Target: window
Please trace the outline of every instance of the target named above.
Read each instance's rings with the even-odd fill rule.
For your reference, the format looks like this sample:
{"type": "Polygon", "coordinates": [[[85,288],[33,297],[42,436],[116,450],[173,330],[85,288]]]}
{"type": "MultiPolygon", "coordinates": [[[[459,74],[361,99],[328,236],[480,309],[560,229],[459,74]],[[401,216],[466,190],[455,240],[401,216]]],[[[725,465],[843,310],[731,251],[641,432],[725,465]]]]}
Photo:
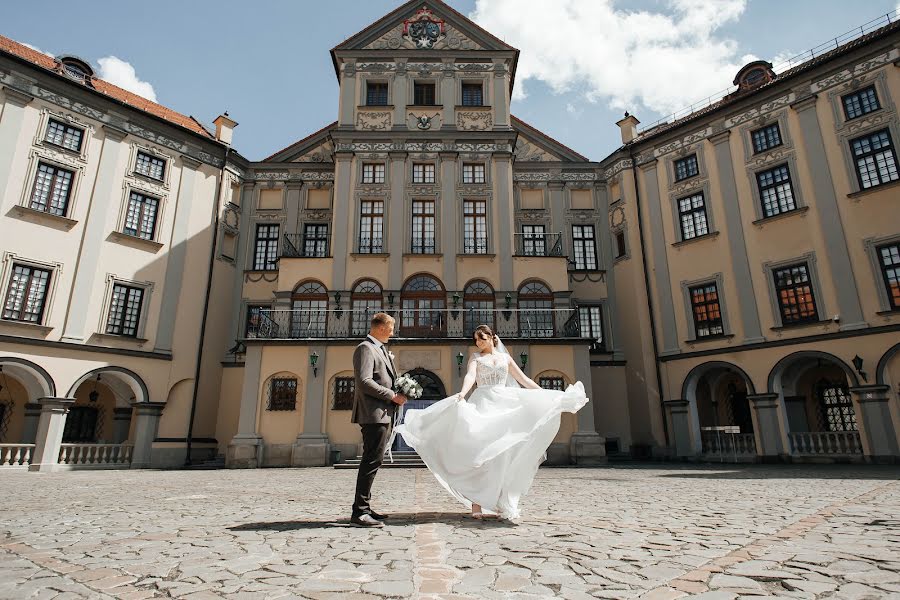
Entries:
{"type": "Polygon", "coordinates": [[[353,400],[355,388],[355,381],[353,377],[336,377],[335,382],[334,395],[331,410],[352,410],[353,406],[353,400]]]}
{"type": "Polygon", "coordinates": [[[145,152],[139,151],[137,155],[135,171],[140,174],[158,180],[163,180],[166,161],[162,159],[145,152]]]}
{"type": "Polygon", "coordinates": [[[414,254],[434,254],[436,250],[435,237],[435,202],[432,200],[415,200],[412,204],[412,232],[411,239],[412,243],[411,252],[414,254]]]}
{"type": "Polygon", "coordinates": [[[861,189],[866,189],[898,180],[898,163],[889,132],[885,129],[850,141],[853,153],[858,179],[861,189]]]}
{"type": "Polygon", "coordinates": [[[469,338],[474,334],[474,330],[481,324],[486,324],[495,330],[495,299],[494,290],[487,282],[476,280],[468,284],[465,289],[463,298],[464,318],[464,335],[469,338]]]}
{"type": "Polygon", "coordinates": [[[842,97],[842,101],[846,117],[849,120],[865,115],[881,108],[877,96],[874,86],[870,86],[842,97]]]}
{"type": "Polygon", "coordinates": [[[277,254],[280,228],[278,224],[257,224],[253,264],[253,270],[259,271],[276,270],[277,260],[277,254]]]}
{"type": "Polygon", "coordinates": [[[462,106],[483,106],[483,88],[481,83],[462,83],[462,106]]]}
{"type": "Polygon", "coordinates": [[[436,104],[435,87],[435,83],[422,83],[416,82],[414,85],[414,93],[413,104],[416,106],[432,106],[436,104]]]}
{"type": "Polygon", "coordinates": [[[622,230],[615,232],[616,252],[616,258],[621,258],[627,255],[625,232],[622,230]]]}
{"type": "Polygon", "coordinates": [[[900,243],[895,243],[877,247],[876,249],[879,265],[886,288],[890,307],[893,309],[900,309],[900,243]]]}
{"type": "Polygon", "coordinates": [[[113,287],[109,312],[106,329],[106,333],[131,337],[137,337],[140,317],[142,308],[144,293],[144,288],[125,285],[116,283],[113,287]]]}
{"type": "Polygon", "coordinates": [[[521,337],[554,337],[554,314],[552,309],[553,303],[552,293],[544,284],[537,282],[529,282],[522,286],[519,291],[518,311],[520,333],[521,337]]]}
{"type": "Polygon", "coordinates": [[[383,201],[378,201],[362,201],[360,214],[359,253],[383,253],[383,201]]]}
{"type": "Polygon", "coordinates": [[[699,193],[678,200],[678,209],[682,240],[686,240],[705,235],[709,233],[705,203],[703,193],[699,193]]]}
{"type": "Polygon", "coordinates": [[[561,377],[540,377],[538,381],[539,386],[544,389],[551,390],[560,391],[564,391],[565,385],[564,379],[561,377]]]}
{"type": "Polygon", "coordinates": [[[383,184],[385,181],[385,165],[382,163],[367,163],[363,165],[363,172],[362,183],[367,184],[383,184]]]}
{"type": "Polygon", "coordinates": [[[435,183],[435,164],[413,164],[413,183],[435,183]]]}
{"type": "Polygon", "coordinates": [[[690,299],[696,338],[705,338],[724,334],[724,329],[716,282],[689,288],[690,299]]]}
{"type": "Polygon", "coordinates": [[[13,264],[12,274],[3,311],[3,319],[7,319],[42,324],[44,309],[50,281],[51,271],[20,264],[13,264]]]}
{"type": "Polygon", "coordinates": [[[59,216],[66,216],[74,172],[41,162],[38,167],[29,206],[31,209],[59,216]]]}
{"type": "Polygon", "coordinates": [[[464,200],[464,254],[486,254],[488,250],[487,241],[486,201],[482,200],[464,200]]]}
{"type": "Polygon", "coordinates": [[[526,256],[547,256],[546,247],[545,225],[522,225],[522,239],[523,245],[522,254],[526,256]]]}
{"type": "Polygon", "coordinates": [[[388,83],[383,83],[367,82],[366,106],[388,106],[388,83]]]}
{"type": "Polygon", "coordinates": [[[594,229],[594,225],[573,225],[572,227],[574,258],[575,263],[574,268],[578,270],[593,270],[598,268],[597,261],[594,229]]]}
{"type": "Polygon", "coordinates": [[[675,175],[675,180],[679,181],[698,175],[699,171],[698,163],[696,154],[693,154],[687,157],[674,161],[675,175]]]}
{"type": "Polygon", "coordinates": [[[807,264],[803,263],[773,270],[773,275],[779,308],[783,325],[789,325],[807,322],[815,322],[818,318],[814,294],[807,264]]]}
{"type": "Polygon", "coordinates": [[[93,406],[81,406],[73,406],[69,408],[66,417],[62,439],[62,443],[94,443],[97,439],[96,433],[100,419],[100,410],[93,406]]]}
{"type": "Polygon", "coordinates": [[[319,282],[311,281],[299,285],[292,293],[291,338],[325,337],[327,328],[328,306],[327,289],[319,282]]]}
{"type": "Polygon", "coordinates": [[[849,391],[843,383],[834,383],[823,379],[816,386],[816,393],[824,426],[827,431],[858,431],[855,413],[849,391]]]}
{"type": "Polygon", "coordinates": [[[324,224],[304,224],[304,237],[303,256],[308,257],[328,257],[328,225],[324,224]]]}
{"type": "Polygon", "coordinates": [[[270,385],[269,401],[266,409],[272,411],[294,411],[296,408],[297,386],[297,380],[294,378],[272,378],[270,385]]]}
{"type": "Polygon", "coordinates": [[[129,196],[129,200],[123,232],[126,234],[148,240],[154,240],[159,200],[138,192],[132,191],[129,196]]]}
{"type": "Polygon", "coordinates": [[[252,305],[248,305],[247,309],[244,332],[244,338],[255,338],[259,335],[261,321],[263,318],[261,311],[270,309],[270,305],[260,304],[256,304],[252,305]]]}
{"type": "Polygon", "coordinates": [[[442,337],[446,334],[444,312],[446,301],[445,291],[441,283],[432,277],[423,275],[419,275],[412,278],[405,284],[401,293],[402,308],[400,321],[401,327],[401,336],[408,337],[442,337]]]}
{"type": "Polygon", "coordinates": [[[797,206],[795,201],[788,166],[785,164],[756,174],[764,218],[774,216],[795,210],[797,206]]]}
{"type": "Polygon", "coordinates": [[[352,334],[356,336],[364,335],[369,331],[371,318],[376,313],[382,310],[382,288],[378,283],[372,280],[363,280],[356,285],[352,292],[352,318],[351,322],[352,334]]]}
{"type": "Polygon", "coordinates": [[[485,165],[482,163],[463,163],[463,183],[468,184],[485,184],[485,165]]]}
{"type": "Polygon", "coordinates": [[[590,347],[590,351],[601,351],[605,348],[604,341],[602,318],[602,306],[579,306],[578,312],[581,337],[592,339],[593,341],[590,347]]]}
{"type": "Polygon", "coordinates": [[[777,123],[773,123],[764,127],[751,132],[751,136],[753,145],[754,153],[759,153],[781,145],[782,141],[779,127],[777,123]]]}
{"type": "Polygon", "coordinates": [[[80,152],[83,138],[83,130],[54,119],[49,119],[44,141],[74,152],[80,152]]]}

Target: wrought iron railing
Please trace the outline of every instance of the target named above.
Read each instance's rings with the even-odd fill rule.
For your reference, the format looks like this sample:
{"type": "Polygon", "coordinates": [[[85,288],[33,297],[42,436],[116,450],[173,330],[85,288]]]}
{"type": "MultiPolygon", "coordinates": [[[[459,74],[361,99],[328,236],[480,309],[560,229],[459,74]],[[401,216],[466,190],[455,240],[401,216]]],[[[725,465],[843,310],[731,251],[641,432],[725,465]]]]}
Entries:
{"type": "Polygon", "coordinates": [[[547,256],[558,257],[563,256],[562,245],[562,233],[515,233],[515,254],[518,256],[547,256]]]}
{"type": "Polygon", "coordinates": [[[383,239],[380,237],[375,237],[359,236],[358,241],[357,252],[363,254],[379,254],[384,253],[383,239]]]}
{"type": "Polygon", "coordinates": [[[862,446],[858,431],[839,431],[837,432],[792,432],[788,434],[793,454],[798,455],[851,455],[862,454],[862,446]]]}
{"type": "Polygon", "coordinates": [[[484,236],[467,236],[464,237],[463,244],[463,254],[488,254],[488,239],[484,236]]]}
{"type": "Polygon", "coordinates": [[[8,443],[0,444],[0,468],[26,468],[31,462],[35,447],[35,444],[28,444],[22,443],[18,444],[8,443]]]}
{"type": "Polygon", "coordinates": [[[109,468],[119,467],[124,468],[131,463],[133,451],[133,444],[124,443],[118,444],[62,443],[60,449],[58,464],[76,468],[109,468]]]}
{"type": "Polygon", "coordinates": [[[283,239],[282,252],[282,256],[289,258],[323,258],[331,256],[330,236],[308,236],[304,234],[285,234],[283,239]]]}
{"type": "Polygon", "coordinates": [[[260,311],[257,324],[248,331],[248,338],[275,339],[329,339],[355,337],[365,333],[360,330],[359,323],[365,323],[375,313],[383,310],[396,318],[395,336],[401,338],[468,338],[479,324],[489,324],[499,336],[507,339],[572,338],[581,337],[578,313],[576,308],[519,309],[495,310],[454,308],[406,309],[388,307],[384,309],[373,308],[362,311],[334,309],[322,310],[300,310],[264,309],[260,311]]]}

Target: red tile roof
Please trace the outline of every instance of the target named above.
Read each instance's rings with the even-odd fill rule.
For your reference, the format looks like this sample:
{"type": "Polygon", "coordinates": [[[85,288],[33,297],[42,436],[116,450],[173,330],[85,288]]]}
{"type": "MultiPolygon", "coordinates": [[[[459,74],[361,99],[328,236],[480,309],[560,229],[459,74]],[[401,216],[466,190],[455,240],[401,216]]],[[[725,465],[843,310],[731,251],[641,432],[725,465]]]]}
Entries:
{"type": "MultiPolygon", "coordinates": [[[[91,89],[115,100],[184,128],[205,137],[214,139],[214,135],[193,117],[184,115],[96,77],[92,77],[86,88],[91,89]]],[[[63,76],[59,67],[59,63],[55,58],[32,49],[13,40],[0,35],[0,51],[10,54],[27,61],[37,66],[63,76]]]]}

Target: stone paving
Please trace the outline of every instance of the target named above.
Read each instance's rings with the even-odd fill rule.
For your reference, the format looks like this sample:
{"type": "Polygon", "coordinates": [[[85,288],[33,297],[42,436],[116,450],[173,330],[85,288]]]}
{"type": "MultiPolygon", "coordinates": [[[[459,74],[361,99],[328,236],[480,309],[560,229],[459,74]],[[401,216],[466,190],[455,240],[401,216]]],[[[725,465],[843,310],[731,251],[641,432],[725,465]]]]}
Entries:
{"type": "Polygon", "coordinates": [[[104,471],[51,474],[0,471],[0,598],[106,599],[181,598],[195,600],[218,598],[380,599],[413,597],[426,599],[643,598],[659,600],[692,597],[714,600],[761,597],[862,599],[900,597],[900,468],[861,466],[662,466],[542,469],[522,506],[524,517],[516,524],[468,519],[426,470],[384,470],[377,476],[373,506],[392,515],[385,529],[353,529],[346,522],[356,472],[327,469],[278,469],[231,471],[104,471]]]}

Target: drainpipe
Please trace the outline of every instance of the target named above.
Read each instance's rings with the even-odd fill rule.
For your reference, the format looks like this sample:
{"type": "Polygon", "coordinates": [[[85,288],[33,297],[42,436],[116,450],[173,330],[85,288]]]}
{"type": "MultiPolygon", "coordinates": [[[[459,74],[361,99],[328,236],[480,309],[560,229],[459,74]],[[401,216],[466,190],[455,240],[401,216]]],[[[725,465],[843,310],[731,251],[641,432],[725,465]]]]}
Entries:
{"type": "Polygon", "coordinates": [[[198,349],[196,363],[194,382],[188,428],[186,439],[186,453],[184,466],[191,466],[191,456],[193,431],[199,388],[207,319],[209,307],[217,238],[220,212],[219,200],[222,198],[228,157],[232,149],[228,146],[225,151],[218,187],[218,191],[214,203],[214,227],[212,231],[212,237],[208,268],[208,273],[198,349]]]}

